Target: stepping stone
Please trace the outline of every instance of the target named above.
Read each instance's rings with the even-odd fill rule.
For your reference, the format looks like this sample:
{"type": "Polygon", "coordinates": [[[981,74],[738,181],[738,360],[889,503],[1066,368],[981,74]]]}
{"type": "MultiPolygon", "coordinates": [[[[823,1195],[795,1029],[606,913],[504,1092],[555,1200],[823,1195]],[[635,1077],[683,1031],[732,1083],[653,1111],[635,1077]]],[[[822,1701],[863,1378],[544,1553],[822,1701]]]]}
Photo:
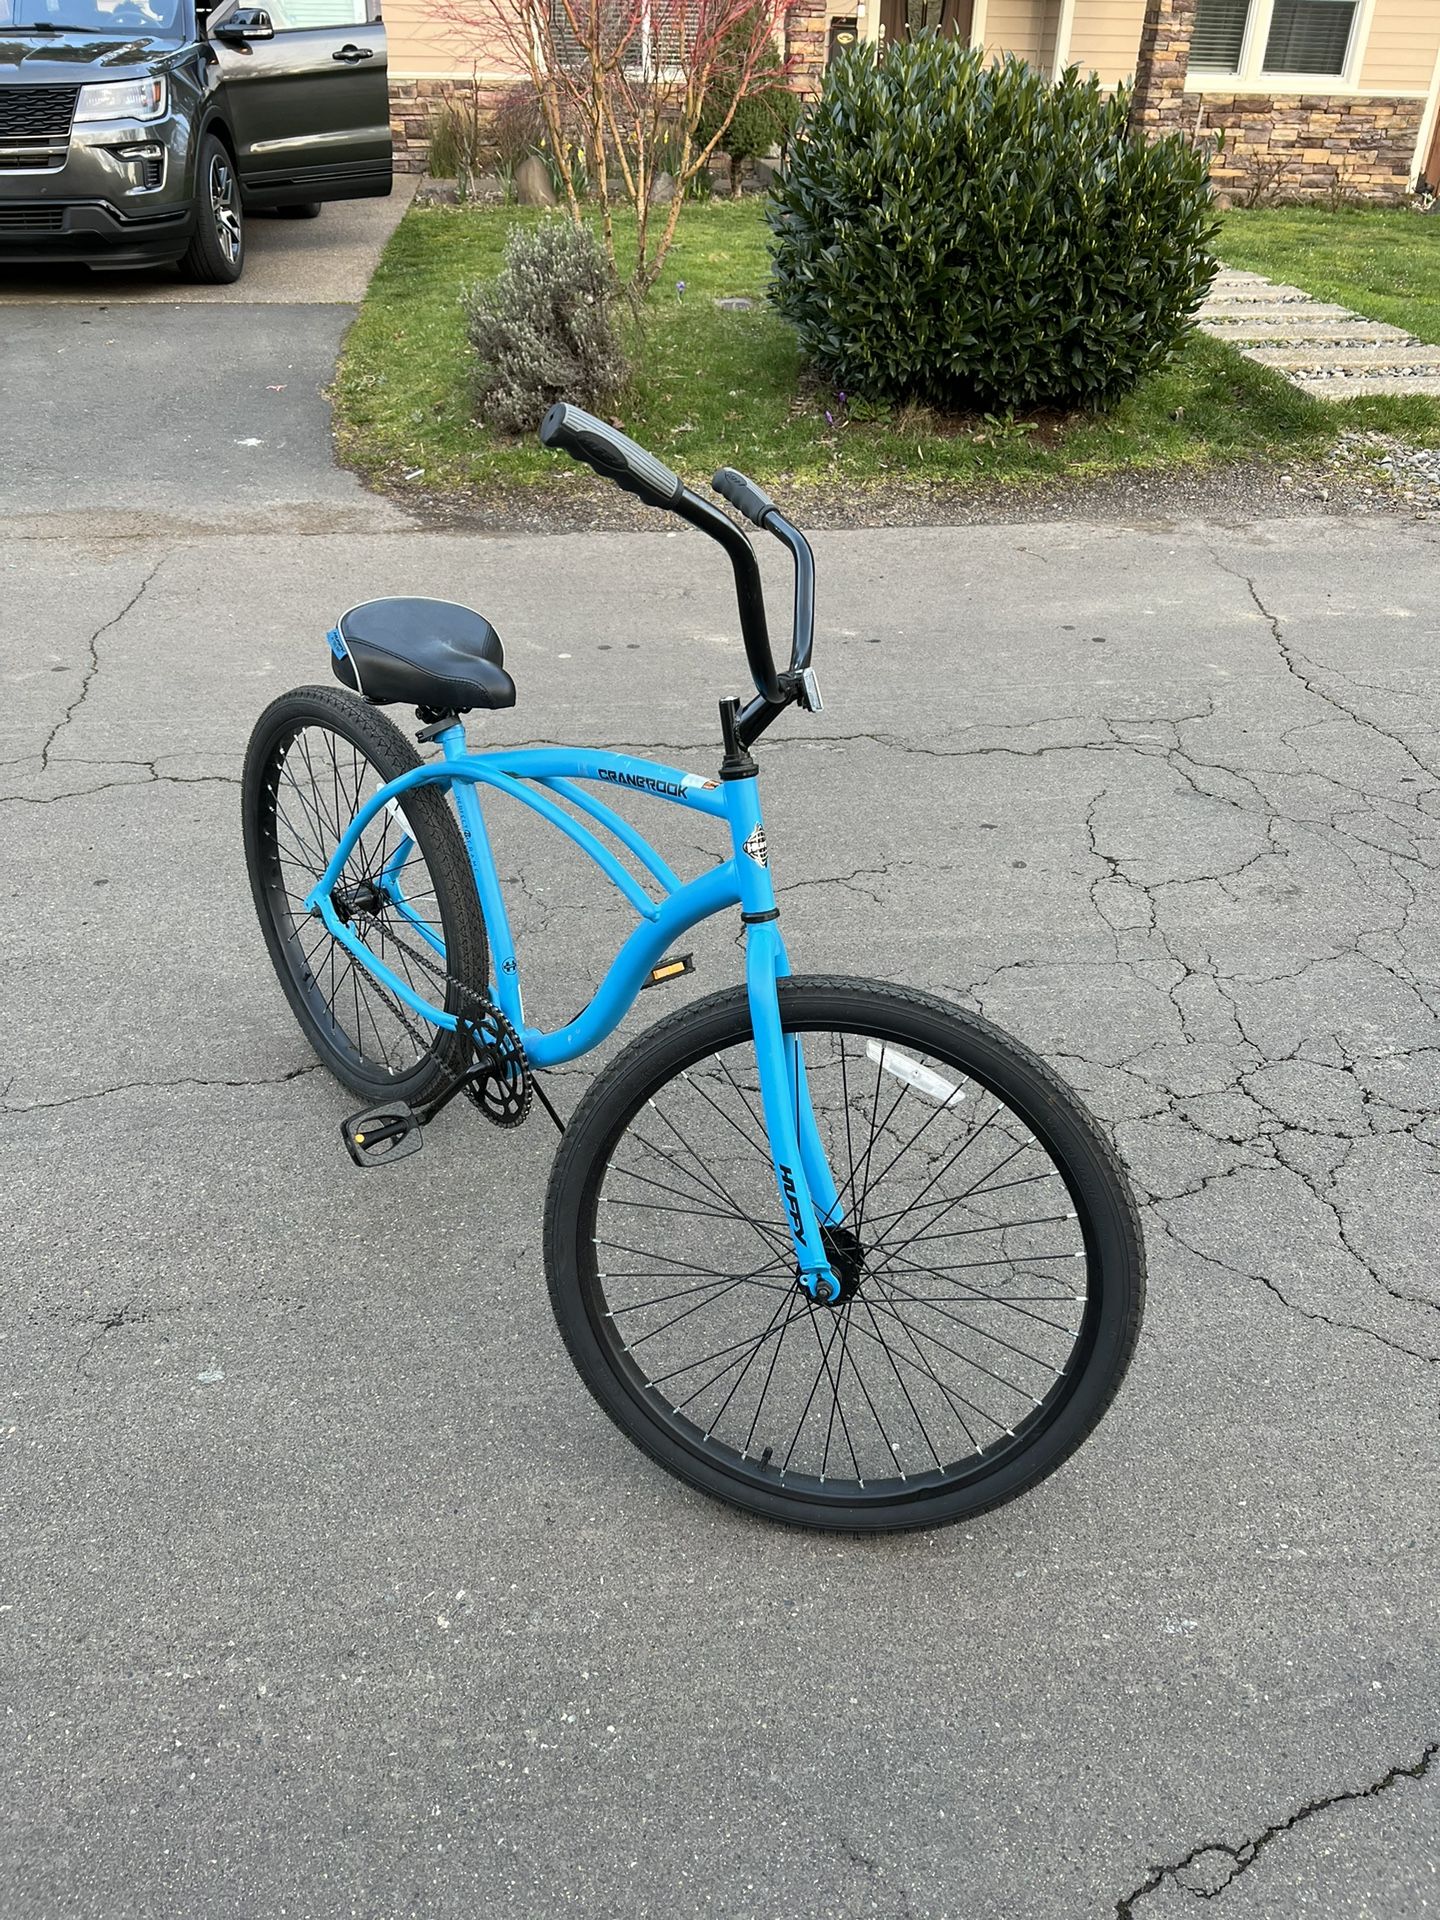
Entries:
{"type": "Polygon", "coordinates": [[[1410,376],[1399,374],[1363,374],[1337,379],[1310,379],[1291,373],[1286,376],[1298,389],[1317,398],[1334,401],[1371,396],[1411,396],[1440,398],[1440,371],[1433,374],[1410,376]]]}
{"type": "Polygon", "coordinates": [[[1342,306],[1313,299],[1300,290],[1253,275],[1228,271],[1220,275],[1196,318],[1201,331],[1236,348],[1255,364],[1272,369],[1302,391],[1332,400],[1375,393],[1440,395],[1440,347],[1417,341],[1400,329],[1359,316],[1342,306]]]}
{"type": "Polygon", "coordinates": [[[1202,320],[1233,318],[1289,318],[1298,313],[1310,318],[1326,318],[1334,320],[1354,320],[1358,317],[1342,306],[1312,300],[1308,298],[1293,297],[1283,302],[1258,302],[1240,299],[1206,303],[1198,312],[1202,320]]]}
{"type": "Polygon", "coordinates": [[[1232,344],[1272,344],[1277,342],[1314,340],[1318,344],[1347,345],[1351,343],[1404,345],[1412,342],[1413,336],[1383,323],[1356,318],[1347,321],[1323,315],[1315,317],[1302,310],[1292,316],[1278,317],[1268,313],[1258,318],[1201,316],[1205,331],[1232,344]]]}
{"type": "Polygon", "coordinates": [[[1408,347],[1367,347],[1357,350],[1306,346],[1302,344],[1276,347],[1250,347],[1243,349],[1245,356],[1258,364],[1271,366],[1287,371],[1371,372],[1420,371],[1440,374],[1440,348],[1423,345],[1408,347]]]}

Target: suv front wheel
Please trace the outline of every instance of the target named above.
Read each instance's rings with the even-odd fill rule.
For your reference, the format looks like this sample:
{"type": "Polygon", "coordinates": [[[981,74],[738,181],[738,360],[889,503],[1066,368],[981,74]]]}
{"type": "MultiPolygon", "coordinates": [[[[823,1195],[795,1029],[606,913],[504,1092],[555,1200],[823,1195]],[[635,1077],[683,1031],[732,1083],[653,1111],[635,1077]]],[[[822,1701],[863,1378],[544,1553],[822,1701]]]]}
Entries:
{"type": "Polygon", "coordinates": [[[235,166],[227,147],[212,133],[203,142],[197,172],[195,233],[181,263],[181,270],[187,279],[206,284],[230,284],[239,279],[243,268],[245,247],[244,218],[235,166]]]}

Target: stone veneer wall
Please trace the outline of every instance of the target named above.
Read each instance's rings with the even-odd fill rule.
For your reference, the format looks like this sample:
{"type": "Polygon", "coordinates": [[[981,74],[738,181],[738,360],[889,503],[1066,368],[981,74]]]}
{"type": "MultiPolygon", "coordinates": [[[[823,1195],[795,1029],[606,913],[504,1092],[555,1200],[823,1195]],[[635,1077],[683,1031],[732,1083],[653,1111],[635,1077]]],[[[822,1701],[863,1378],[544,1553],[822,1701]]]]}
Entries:
{"type": "Polygon", "coordinates": [[[487,111],[516,86],[523,83],[519,80],[476,83],[472,78],[456,77],[409,79],[392,77],[389,84],[391,125],[394,144],[394,168],[397,173],[422,173],[426,171],[431,121],[436,109],[448,98],[467,104],[479,92],[481,111],[487,111]]]}
{"type": "Polygon", "coordinates": [[[1196,0],[1147,0],[1138,51],[1130,120],[1131,128],[1151,139],[1158,133],[1172,130],[1176,117],[1182,113],[1196,0]]]}
{"type": "Polygon", "coordinates": [[[1384,204],[1399,202],[1408,192],[1425,104],[1423,100],[1345,95],[1223,95],[1208,93],[1188,96],[1188,113],[1180,116],[1185,126],[1202,132],[1225,131],[1225,146],[1211,164],[1211,180],[1217,190],[1240,202],[1257,189],[1259,199],[1352,199],[1384,204]]]}
{"type": "MultiPolygon", "coordinates": [[[[829,27],[832,9],[821,0],[818,4],[797,6],[785,21],[785,49],[787,57],[789,83],[793,89],[808,97],[818,94],[823,81],[828,51],[829,27]]],[[[879,0],[871,0],[871,4],[879,4],[879,0]]]]}

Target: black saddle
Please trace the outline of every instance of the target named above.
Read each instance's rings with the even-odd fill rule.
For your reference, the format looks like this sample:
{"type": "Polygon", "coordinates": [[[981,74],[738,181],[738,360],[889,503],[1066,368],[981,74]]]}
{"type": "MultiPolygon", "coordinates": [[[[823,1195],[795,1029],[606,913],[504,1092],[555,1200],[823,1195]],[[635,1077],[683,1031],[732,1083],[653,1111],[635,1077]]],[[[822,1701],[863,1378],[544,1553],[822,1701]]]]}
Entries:
{"type": "Polygon", "coordinates": [[[478,708],[505,709],[515,704],[516,686],[504,666],[501,639],[487,620],[469,608],[440,600],[419,597],[377,599],[352,608],[341,617],[331,641],[335,677],[376,705],[404,703],[418,707],[427,719],[478,708]]]}

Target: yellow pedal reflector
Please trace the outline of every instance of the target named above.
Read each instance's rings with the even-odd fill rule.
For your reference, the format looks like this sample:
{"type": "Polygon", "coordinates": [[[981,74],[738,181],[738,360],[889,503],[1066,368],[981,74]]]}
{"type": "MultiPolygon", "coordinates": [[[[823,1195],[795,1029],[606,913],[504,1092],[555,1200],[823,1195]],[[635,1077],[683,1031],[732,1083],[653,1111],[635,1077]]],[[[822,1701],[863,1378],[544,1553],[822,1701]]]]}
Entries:
{"type": "Polygon", "coordinates": [[[693,954],[686,954],[682,956],[674,956],[663,961],[652,970],[642,984],[643,988],[655,986],[694,972],[693,954]]]}

